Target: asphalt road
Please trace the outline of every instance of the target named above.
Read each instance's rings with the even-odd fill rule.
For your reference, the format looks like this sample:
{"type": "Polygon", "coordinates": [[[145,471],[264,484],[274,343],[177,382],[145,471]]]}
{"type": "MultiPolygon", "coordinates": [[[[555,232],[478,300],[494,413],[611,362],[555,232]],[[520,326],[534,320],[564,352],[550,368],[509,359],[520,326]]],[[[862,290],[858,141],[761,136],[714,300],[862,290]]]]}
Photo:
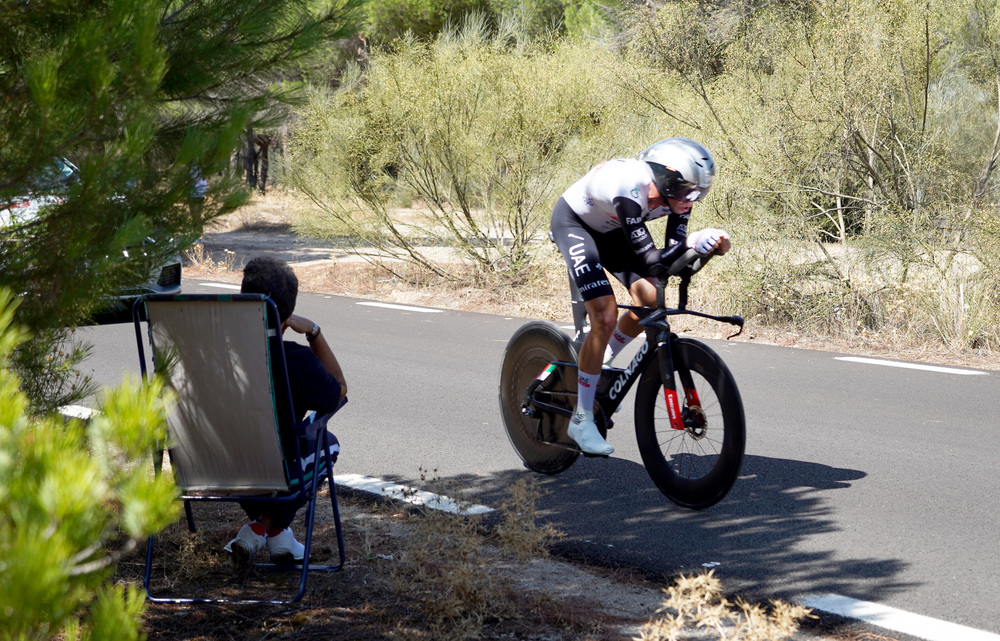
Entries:
{"type": "MultiPolygon", "coordinates": [[[[539,504],[543,515],[565,533],[560,552],[667,576],[713,566],[726,587],[754,599],[772,597],[800,600],[808,594],[833,593],[1000,634],[998,533],[1000,529],[1000,428],[995,420],[1000,374],[920,370],[838,360],[841,354],[706,339],[728,364],[740,387],[747,418],[747,450],[742,476],[726,500],[703,512],[684,510],[664,499],[647,476],[635,445],[630,398],[608,437],[618,451],[608,460],[583,459],[558,477],[535,476],[547,492],[539,504]]],[[[385,307],[342,297],[301,294],[296,312],[319,322],[338,355],[350,384],[349,403],[334,420],[343,449],[337,471],[418,485],[422,468],[465,489],[479,502],[495,506],[513,481],[527,474],[505,437],[497,403],[498,373],[507,338],[526,320],[461,312],[385,307]]],[[[80,330],[95,347],[87,367],[99,383],[114,383],[127,371],[139,371],[132,326],[114,325],[80,330]]],[[[188,280],[185,293],[226,291],[188,280]]]]}

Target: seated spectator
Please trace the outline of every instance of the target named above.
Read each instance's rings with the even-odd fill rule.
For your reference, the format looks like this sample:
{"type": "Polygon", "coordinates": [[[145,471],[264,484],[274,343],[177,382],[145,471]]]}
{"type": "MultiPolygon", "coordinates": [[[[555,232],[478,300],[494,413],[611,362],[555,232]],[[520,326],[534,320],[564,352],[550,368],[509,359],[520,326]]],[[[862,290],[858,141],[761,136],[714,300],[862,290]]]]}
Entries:
{"type": "MultiPolygon", "coordinates": [[[[265,294],[275,302],[283,329],[305,335],[309,347],[293,341],[283,341],[295,419],[301,424],[311,412],[314,418],[303,437],[312,447],[302,450],[303,454],[314,451],[315,442],[332,414],[346,401],[347,387],[343,372],[320,327],[312,321],[293,313],[298,291],[298,280],[292,269],[283,261],[269,257],[254,257],[244,268],[241,292],[265,294]]],[[[302,562],[305,546],[296,540],[289,526],[305,500],[278,504],[268,504],[249,501],[240,502],[251,522],[243,526],[225,548],[238,562],[247,563],[266,548],[273,563],[284,564],[302,562]]],[[[333,434],[328,434],[331,455],[335,461],[340,446],[333,434]]],[[[318,464],[310,459],[300,462],[304,466],[318,464]]]]}

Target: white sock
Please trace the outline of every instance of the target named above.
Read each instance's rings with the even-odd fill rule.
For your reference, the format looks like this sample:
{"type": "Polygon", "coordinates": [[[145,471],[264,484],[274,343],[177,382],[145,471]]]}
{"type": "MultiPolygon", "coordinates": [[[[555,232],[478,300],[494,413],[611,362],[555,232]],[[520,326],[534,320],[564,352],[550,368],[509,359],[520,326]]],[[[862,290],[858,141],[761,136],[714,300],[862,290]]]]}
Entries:
{"type": "Polygon", "coordinates": [[[594,374],[589,374],[579,370],[578,375],[578,401],[575,414],[578,415],[582,414],[585,420],[593,420],[593,407],[598,383],[600,379],[600,373],[594,374]]]}
{"type": "Polygon", "coordinates": [[[622,350],[626,346],[635,338],[622,333],[617,327],[613,333],[609,341],[609,345],[611,349],[611,353],[612,359],[618,355],[622,350]]]}

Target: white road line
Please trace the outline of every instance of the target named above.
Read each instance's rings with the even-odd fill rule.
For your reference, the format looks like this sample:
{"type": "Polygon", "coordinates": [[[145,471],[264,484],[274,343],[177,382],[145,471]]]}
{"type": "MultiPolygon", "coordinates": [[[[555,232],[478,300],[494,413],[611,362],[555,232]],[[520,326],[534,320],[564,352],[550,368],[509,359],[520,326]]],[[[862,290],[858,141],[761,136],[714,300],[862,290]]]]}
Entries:
{"type": "Polygon", "coordinates": [[[241,286],[232,284],[220,283],[204,282],[198,283],[203,286],[234,290],[239,291],[241,288],[241,286]]]}
{"type": "Polygon", "coordinates": [[[88,407],[76,405],[72,405],[70,406],[64,406],[60,408],[60,413],[70,418],[89,419],[93,417],[98,412],[88,407]]]}
{"type": "Polygon", "coordinates": [[[426,313],[442,313],[444,310],[432,308],[427,308],[407,306],[394,304],[373,302],[359,302],[358,305],[370,306],[390,309],[426,313]]]}
{"type": "Polygon", "coordinates": [[[445,496],[423,491],[375,478],[354,474],[344,474],[334,476],[336,484],[406,502],[416,505],[422,505],[454,514],[482,514],[493,512],[492,508],[478,504],[463,503],[445,496]]]}
{"type": "Polygon", "coordinates": [[[907,634],[929,641],[1000,641],[1000,635],[911,613],[890,607],[833,594],[821,594],[808,596],[800,602],[807,607],[838,615],[863,621],[891,631],[907,634]]]}
{"type": "Polygon", "coordinates": [[[858,357],[835,357],[835,360],[894,367],[962,375],[988,375],[987,372],[972,370],[917,364],[858,357]]]}

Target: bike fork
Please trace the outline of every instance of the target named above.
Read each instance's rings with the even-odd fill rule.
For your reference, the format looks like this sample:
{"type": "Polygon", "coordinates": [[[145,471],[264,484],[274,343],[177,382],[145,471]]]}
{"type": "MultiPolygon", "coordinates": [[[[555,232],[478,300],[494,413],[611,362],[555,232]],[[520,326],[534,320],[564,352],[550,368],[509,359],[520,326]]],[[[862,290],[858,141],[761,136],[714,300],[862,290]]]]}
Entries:
{"type": "MultiPolygon", "coordinates": [[[[669,339],[664,331],[657,339],[657,352],[665,402],[670,422],[671,428],[677,430],[686,430],[685,420],[680,403],[675,375],[674,358],[669,343],[669,339]]],[[[680,370],[687,407],[700,407],[700,401],[691,377],[682,364],[680,370]]]]}

